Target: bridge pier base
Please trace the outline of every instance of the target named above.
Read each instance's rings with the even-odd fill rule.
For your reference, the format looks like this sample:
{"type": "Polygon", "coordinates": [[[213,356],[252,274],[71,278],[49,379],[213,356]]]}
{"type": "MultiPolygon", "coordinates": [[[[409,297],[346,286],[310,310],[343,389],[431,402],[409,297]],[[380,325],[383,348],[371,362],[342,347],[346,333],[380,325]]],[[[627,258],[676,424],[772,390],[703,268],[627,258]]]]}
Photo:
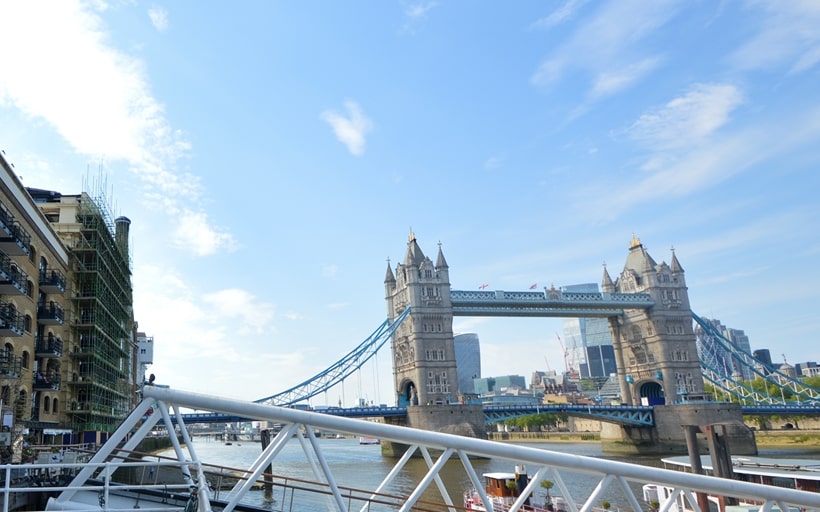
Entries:
{"type": "MultiPolygon", "coordinates": [[[[487,439],[484,410],[481,405],[446,404],[448,405],[441,405],[408,406],[405,426],[413,428],[482,439],[487,439]]],[[[408,446],[382,441],[382,455],[393,457],[399,457],[407,450],[408,446]]]]}
{"type": "MultiPolygon", "coordinates": [[[[726,437],[731,455],[757,455],[757,449],[754,432],[743,423],[740,404],[709,402],[703,403],[654,406],[655,428],[626,427],[609,423],[602,424],[601,438],[602,448],[605,453],[636,455],[651,454],[688,454],[685,428],[688,424],[702,426],[721,424],[725,426],[726,437]]],[[[705,454],[709,445],[706,434],[698,434],[702,449],[705,454]]]]}

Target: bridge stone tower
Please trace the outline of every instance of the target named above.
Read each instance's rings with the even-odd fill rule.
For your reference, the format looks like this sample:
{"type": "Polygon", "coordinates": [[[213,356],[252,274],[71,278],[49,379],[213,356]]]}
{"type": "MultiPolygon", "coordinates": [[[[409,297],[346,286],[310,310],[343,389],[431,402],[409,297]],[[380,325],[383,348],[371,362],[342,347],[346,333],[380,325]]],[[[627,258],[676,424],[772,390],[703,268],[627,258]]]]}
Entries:
{"type": "MultiPolygon", "coordinates": [[[[392,340],[393,368],[397,405],[407,407],[406,426],[479,438],[486,437],[482,406],[462,404],[459,399],[455,346],[452,326],[453,312],[450,297],[449,269],[440,245],[435,264],[425,256],[411,231],[404,260],[396,266],[394,275],[389,263],[384,282],[389,320],[393,322],[409,305],[411,312],[394,334],[392,340]]],[[[399,455],[406,447],[382,442],[382,453],[399,455]]]]}
{"type": "Polygon", "coordinates": [[[700,368],[684,271],[673,251],[670,264],[656,262],[637,238],[633,237],[625,265],[619,277],[613,282],[605,268],[602,286],[603,293],[648,293],[656,305],[648,310],[626,310],[623,316],[610,319],[610,323],[621,391],[622,400],[631,405],[660,405],[705,399],[703,381],[700,368]]]}
{"type": "Polygon", "coordinates": [[[605,268],[601,290],[605,293],[648,293],[656,305],[646,310],[638,309],[624,310],[623,315],[609,318],[622,401],[630,405],[654,405],[655,429],[638,429],[603,423],[601,436],[605,451],[629,453],[697,452],[708,446],[710,452],[723,442],[731,446],[732,453],[753,454],[757,452],[754,433],[743,424],[741,408],[738,404],[712,402],[705,393],[684,272],[673,250],[670,263],[657,263],[639,240],[633,236],[624,268],[614,282],[605,268]],[[717,434],[716,425],[723,433],[717,434]]]}
{"type": "Polygon", "coordinates": [[[412,232],[408,241],[404,262],[397,265],[395,275],[388,264],[385,280],[385,290],[389,317],[391,322],[410,305],[411,313],[395,333],[392,342],[393,365],[398,405],[446,404],[458,399],[457,373],[452,325],[452,307],[450,301],[449,269],[440,246],[435,264],[424,255],[412,232]]]}

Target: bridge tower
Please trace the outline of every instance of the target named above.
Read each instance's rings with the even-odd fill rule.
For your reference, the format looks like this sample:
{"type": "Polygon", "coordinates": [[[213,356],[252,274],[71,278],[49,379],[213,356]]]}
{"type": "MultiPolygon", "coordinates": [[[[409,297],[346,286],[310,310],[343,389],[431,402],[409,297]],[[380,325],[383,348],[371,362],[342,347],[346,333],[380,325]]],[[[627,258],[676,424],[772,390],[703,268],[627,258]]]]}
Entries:
{"type": "Polygon", "coordinates": [[[656,263],[638,238],[633,236],[624,268],[614,283],[605,268],[601,290],[605,293],[649,293],[656,305],[648,310],[626,310],[623,316],[609,319],[612,335],[622,399],[626,403],[632,405],[661,405],[706,399],[698,355],[684,271],[673,250],[670,263],[656,263]]]}
{"type": "Polygon", "coordinates": [[[624,268],[614,282],[605,268],[601,290],[605,293],[648,293],[656,305],[648,309],[625,309],[622,316],[609,318],[622,401],[630,405],[654,405],[655,429],[637,429],[603,423],[601,436],[605,451],[635,453],[680,452],[686,450],[691,454],[700,451],[699,445],[714,447],[727,442],[734,454],[755,454],[757,450],[753,432],[744,425],[739,404],[712,402],[705,393],[684,272],[673,250],[670,263],[657,263],[639,240],[633,236],[624,268]],[[715,426],[721,426],[722,434],[716,434],[715,426]]]}
{"type": "Polygon", "coordinates": [[[449,269],[440,245],[435,265],[423,252],[416,241],[415,235],[411,231],[404,260],[396,266],[395,276],[389,264],[384,282],[389,320],[393,320],[410,305],[411,313],[394,334],[392,342],[393,366],[398,405],[447,404],[458,399],[456,360],[452,324],[453,314],[450,299],[449,269]]]}

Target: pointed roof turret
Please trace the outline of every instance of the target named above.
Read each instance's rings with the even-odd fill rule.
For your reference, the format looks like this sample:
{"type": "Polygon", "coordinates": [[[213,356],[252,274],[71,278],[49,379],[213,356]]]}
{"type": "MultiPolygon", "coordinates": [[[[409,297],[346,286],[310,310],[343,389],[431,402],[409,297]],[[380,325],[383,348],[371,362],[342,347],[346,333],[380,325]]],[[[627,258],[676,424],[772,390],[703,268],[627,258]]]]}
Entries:
{"type": "Polygon", "coordinates": [[[615,286],[609,274],[605,262],[603,266],[602,291],[606,293],[611,293],[615,291],[615,286]]]}
{"type": "Polygon", "coordinates": [[[676,256],[674,246],[671,248],[672,254],[671,263],[670,265],[672,273],[684,273],[684,270],[680,264],[676,256]]]}
{"type": "Polygon", "coordinates": [[[396,280],[390,265],[390,260],[388,257],[387,262],[387,269],[385,278],[384,282],[385,284],[394,283],[396,282],[396,280]]]}
{"type": "Polygon", "coordinates": [[[436,266],[437,269],[444,268],[448,268],[448,265],[443,254],[442,248],[442,244],[439,240],[438,245],[438,253],[437,257],[436,266]]]}
{"type": "Polygon", "coordinates": [[[409,266],[417,267],[425,260],[425,256],[417,243],[416,238],[412,230],[411,231],[408,240],[408,247],[405,258],[404,265],[409,266]]]}

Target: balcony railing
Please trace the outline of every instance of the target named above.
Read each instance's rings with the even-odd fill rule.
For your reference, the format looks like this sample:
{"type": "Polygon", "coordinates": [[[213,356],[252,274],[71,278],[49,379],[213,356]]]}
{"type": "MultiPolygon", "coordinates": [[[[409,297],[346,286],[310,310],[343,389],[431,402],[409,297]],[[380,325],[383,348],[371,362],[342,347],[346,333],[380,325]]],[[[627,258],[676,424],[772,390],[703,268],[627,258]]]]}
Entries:
{"type": "Polygon", "coordinates": [[[37,322],[42,325],[62,325],[64,322],[64,311],[59,305],[53,302],[45,303],[38,304],[37,315],[37,322]]]}
{"type": "Polygon", "coordinates": [[[38,373],[34,375],[33,382],[33,389],[38,390],[60,390],[60,375],[45,376],[38,373]]]}
{"type": "Polygon", "coordinates": [[[0,351],[0,379],[5,378],[19,378],[22,370],[22,358],[19,356],[11,355],[4,351],[0,351]]]}
{"type": "Polygon", "coordinates": [[[12,304],[5,302],[0,302],[0,336],[22,336],[25,328],[25,319],[24,315],[20,314],[12,304]]]}
{"type": "Polygon", "coordinates": [[[53,336],[37,336],[35,339],[35,352],[37,357],[59,357],[62,355],[63,347],[63,343],[61,339],[53,336]]]}
{"type": "Polygon", "coordinates": [[[42,268],[39,272],[39,289],[46,293],[50,293],[63,294],[66,289],[66,277],[60,270],[56,269],[42,268]]]}
{"type": "Polygon", "coordinates": [[[29,255],[31,240],[31,235],[18,221],[14,220],[14,217],[4,206],[0,215],[0,250],[11,256],[25,255],[29,255]]]}
{"type": "Polygon", "coordinates": [[[27,289],[27,284],[29,277],[27,273],[20,269],[14,261],[6,254],[0,252],[0,294],[9,295],[18,295],[25,294],[27,289]]]}

